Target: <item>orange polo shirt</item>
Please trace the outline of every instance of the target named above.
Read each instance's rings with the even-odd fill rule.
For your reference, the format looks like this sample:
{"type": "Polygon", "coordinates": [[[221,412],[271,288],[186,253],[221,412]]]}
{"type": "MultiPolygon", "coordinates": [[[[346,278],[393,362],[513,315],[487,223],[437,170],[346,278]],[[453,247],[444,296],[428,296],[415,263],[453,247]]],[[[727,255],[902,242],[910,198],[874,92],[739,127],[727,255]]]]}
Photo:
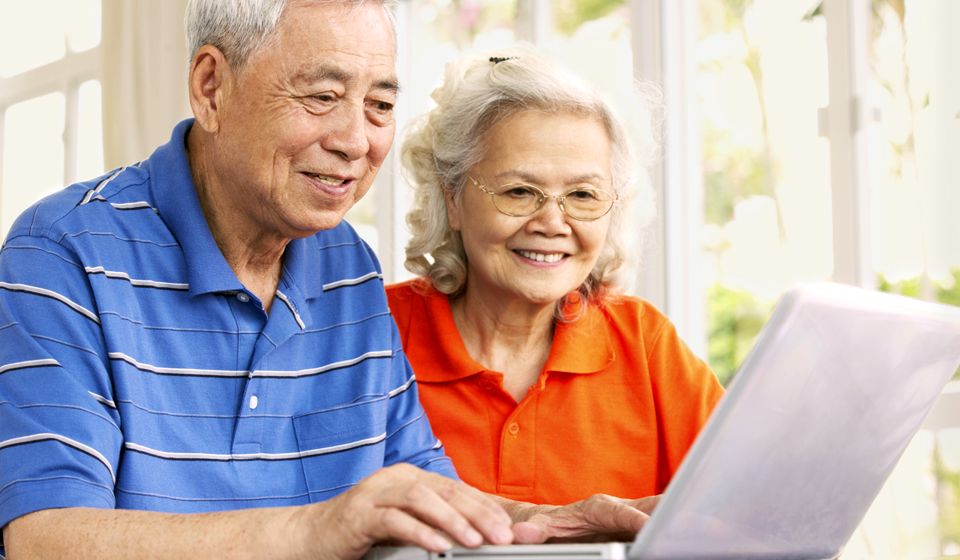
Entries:
{"type": "Polygon", "coordinates": [[[565,504],[599,492],[629,498],[661,494],[723,392],[713,372],[686,347],[667,318],[648,303],[631,296],[592,306],[575,323],[557,323],[550,354],[539,378],[519,404],[502,388],[502,373],[489,370],[470,357],[455,325],[447,297],[421,279],[387,286],[388,301],[399,328],[404,349],[417,377],[420,398],[434,429],[463,480],[479,489],[513,499],[538,503],[565,504]]]}

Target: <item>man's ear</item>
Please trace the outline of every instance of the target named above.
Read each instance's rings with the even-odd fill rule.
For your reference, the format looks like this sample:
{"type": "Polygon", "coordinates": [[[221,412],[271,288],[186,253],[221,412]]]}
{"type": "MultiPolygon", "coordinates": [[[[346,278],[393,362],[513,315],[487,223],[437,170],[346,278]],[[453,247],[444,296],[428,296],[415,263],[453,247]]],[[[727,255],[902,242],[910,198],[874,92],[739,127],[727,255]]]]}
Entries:
{"type": "Polygon", "coordinates": [[[447,216],[449,225],[452,230],[457,231],[461,230],[460,214],[460,210],[455,198],[453,190],[446,187],[442,187],[446,209],[447,216]]]}
{"type": "Polygon", "coordinates": [[[222,52],[217,48],[208,44],[199,48],[193,58],[190,69],[188,80],[188,87],[189,99],[196,122],[208,133],[218,132],[224,96],[232,82],[234,75],[230,66],[222,52]]]}

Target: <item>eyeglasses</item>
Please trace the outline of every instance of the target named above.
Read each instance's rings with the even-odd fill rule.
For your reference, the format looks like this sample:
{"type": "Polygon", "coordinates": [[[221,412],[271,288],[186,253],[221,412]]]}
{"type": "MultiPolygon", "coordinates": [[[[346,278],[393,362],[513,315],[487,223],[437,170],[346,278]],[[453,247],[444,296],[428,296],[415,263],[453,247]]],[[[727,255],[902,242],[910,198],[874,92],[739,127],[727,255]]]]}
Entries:
{"type": "Polygon", "coordinates": [[[547,199],[556,199],[561,211],[568,217],[581,221],[592,221],[600,218],[609,212],[618,199],[618,194],[586,186],[577,187],[559,195],[548,195],[536,186],[523,183],[508,184],[501,187],[496,191],[489,189],[476,179],[468,177],[470,181],[482,191],[490,196],[496,209],[503,214],[515,217],[523,217],[531,215],[540,209],[547,199]]]}

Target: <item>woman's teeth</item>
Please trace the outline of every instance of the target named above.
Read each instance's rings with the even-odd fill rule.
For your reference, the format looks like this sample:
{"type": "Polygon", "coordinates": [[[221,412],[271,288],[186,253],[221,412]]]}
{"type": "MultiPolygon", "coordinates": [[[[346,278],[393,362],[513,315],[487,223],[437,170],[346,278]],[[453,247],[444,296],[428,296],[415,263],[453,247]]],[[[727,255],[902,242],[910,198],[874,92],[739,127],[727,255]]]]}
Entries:
{"type": "Polygon", "coordinates": [[[564,254],[562,253],[552,253],[548,254],[519,250],[516,252],[525,258],[539,262],[552,263],[558,262],[563,258],[564,254]]]}

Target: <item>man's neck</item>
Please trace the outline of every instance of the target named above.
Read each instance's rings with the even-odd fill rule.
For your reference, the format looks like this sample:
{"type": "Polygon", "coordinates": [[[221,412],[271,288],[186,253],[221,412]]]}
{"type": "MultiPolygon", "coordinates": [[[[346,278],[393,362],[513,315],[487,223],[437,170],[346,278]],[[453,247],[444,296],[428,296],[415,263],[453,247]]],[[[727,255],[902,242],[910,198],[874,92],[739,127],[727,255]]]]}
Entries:
{"type": "Polygon", "coordinates": [[[202,211],[215,242],[229,265],[243,285],[261,300],[265,311],[269,310],[279,282],[285,248],[290,240],[262,227],[240,206],[236,204],[238,197],[228,191],[207,163],[208,154],[204,150],[204,143],[200,137],[203,133],[195,128],[187,135],[188,154],[192,176],[202,211]]]}

